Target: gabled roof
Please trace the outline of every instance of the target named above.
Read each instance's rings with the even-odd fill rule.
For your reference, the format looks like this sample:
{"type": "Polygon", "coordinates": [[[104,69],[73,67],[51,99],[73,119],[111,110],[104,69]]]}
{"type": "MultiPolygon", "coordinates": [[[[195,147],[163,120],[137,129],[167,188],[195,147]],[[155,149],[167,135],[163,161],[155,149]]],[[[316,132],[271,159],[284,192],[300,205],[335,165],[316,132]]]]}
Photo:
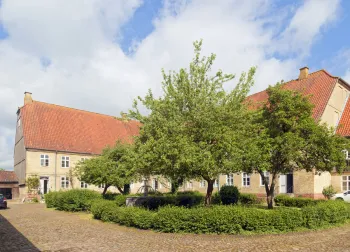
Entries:
{"type": "MultiPolygon", "coordinates": [[[[315,120],[319,120],[323,113],[329,100],[333,90],[338,80],[338,77],[334,77],[324,70],[320,70],[309,74],[307,78],[301,80],[297,79],[284,83],[283,88],[288,90],[292,90],[301,92],[305,95],[310,95],[310,102],[314,105],[313,112],[313,116],[315,120]]],[[[267,100],[268,96],[266,90],[247,97],[247,102],[251,101],[251,104],[256,107],[262,106],[267,100]]]]}
{"type": "Polygon", "coordinates": [[[348,99],[344,109],[342,113],[342,115],[338,125],[339,125],[337,129],[337,134],[341,135],[342,136],[350,136],[350,99],[348,99]]]}
{"type": "Polygon", "coordinates": [[[18,179],[15,173],[13,172],[15,171],[0,171],[0,183],[8,183],[12,182],[14,183],[18,183],[18,179]]]}
{"type": "Polygon", "coordinates": [[[133,137],[139,133],[139,127],[140,123],[136,121],[125,121],[112,116],[105,115],[76,109],[35,101],[31,103],[27,104],[20,109],[20,115],[23,127],[24,144],[26,148],[70,152],[78,153],[99,154],[107,146],[114,146],[117,140],[124,140],[131,143],[133,137]]]}

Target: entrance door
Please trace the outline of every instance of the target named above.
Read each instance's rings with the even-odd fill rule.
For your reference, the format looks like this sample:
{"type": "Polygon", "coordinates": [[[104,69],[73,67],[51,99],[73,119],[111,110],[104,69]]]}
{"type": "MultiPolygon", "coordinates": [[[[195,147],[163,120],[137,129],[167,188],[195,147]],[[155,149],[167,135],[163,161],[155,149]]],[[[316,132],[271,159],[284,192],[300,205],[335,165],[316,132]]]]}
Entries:
{"type": "Polygon", "coordinates": [[[49,177],[40,177],[40,190],[42,194],[44,194],[48,193],[49,177]]]}
{"type": "Polygon", "coordinates": [[[287,175],[280,175],[280,181],[279,179],[280,184],[279,182],[280,186],[280,190],[279,193],[287,193],[287,175]]]}

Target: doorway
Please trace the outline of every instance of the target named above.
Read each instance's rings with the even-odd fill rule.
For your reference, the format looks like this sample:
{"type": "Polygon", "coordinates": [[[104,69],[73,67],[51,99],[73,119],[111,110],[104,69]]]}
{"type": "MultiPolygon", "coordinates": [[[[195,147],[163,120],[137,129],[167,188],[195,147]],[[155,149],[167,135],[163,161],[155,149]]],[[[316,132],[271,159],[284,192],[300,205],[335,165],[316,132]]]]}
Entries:
{"type": "Polygon", "coordinates": [[[40,179],[40,190],[41,194],[47,194],[49,191],[49,177],[47,176],[41,176],[40,179]]]}
{"type": "Polygon", "coordinates": [[[289,174],[281,174],[280,177],[279,181],[280,187],[279,193],[285,194],[286,193],[293,193],[293,174],[291,173],[289,174]]]}

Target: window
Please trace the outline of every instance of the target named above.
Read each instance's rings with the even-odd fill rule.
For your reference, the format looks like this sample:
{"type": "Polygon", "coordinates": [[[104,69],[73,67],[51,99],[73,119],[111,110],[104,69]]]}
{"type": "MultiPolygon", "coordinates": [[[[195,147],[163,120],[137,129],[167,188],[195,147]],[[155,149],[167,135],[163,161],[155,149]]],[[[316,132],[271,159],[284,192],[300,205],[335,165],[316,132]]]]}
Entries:
{"type": "Polygon", "coordinates": [[[226,185],[232,186],[233,184],[233,174],[230,174],[226,175],[226,185]]]}
{"type": "Polygon", "coordinates": [[[214,183],[213,187],[217,187],[215,188],[219,187],[219,179],[216,179],[214,182],[214,183]]]}
{"type": "Polygon", "coordinates": [[[70,165],[70,158],[67,156],[62,156],[62,167],[64,168],[68,168],[70,165]]]}
{"type": "Polygon", "coordinates": [[[350,159],[350,156],[348,150],[344,150],[341,152],[343,152],[346,158],[346,159],[350,159]]]}
{"type": "Polygon", "coordinates": [[[193,188],[193,184],[190,180],[188,183],[187,181],[187,188],[193,188]]]}
{"type": "Polygon", "coordinates": [[[81,158],[82,163],[83,162],[89,158],[82,157],[84,158],[81,158]]]}
{"type": "Polygon", "coordinates": [[[152,186],[154,190],[158,190],[158,181],[155,177],[152,181],[152,186]]]}
{"type": "MultiPolygon", "coordinates": [[[[269,184],[270,173],[265,171],[263,174],[264,174],[264,176],[267,180],[267,184],[269,184]]],[[[264,186],[263,180],[260,174],[260,186],[264,186]]]]}
{"type": "Polygon", "coordinates": [[[105,188],[105,184],[103,183],[101,184],[99,184],[98,188],[101,188],[99,189],[104,188],[105,188]]]}
{"type": "Polygon", "coordinates": [[[244,173],[242,173],[242,186],[247,187],[251,186],[250,185],[250,174],[244,173]]]}
{"type": "Polygon", "coordinates": [[[200,183],[200,187],[202,188],[206,187],[206,181],[205,180],[201,180],[200,183]]]}
{"type": "Polygon", "coordinates": [[[342,190],[343,192],[346,191],[350,190],[350,176],[348,175],[346,176],[342,176],[342,190]]]}
{"type": "Polygon", "coordinates": [[[61,188],[69,188],[69,177],[61,177],[61,188]]]}
{"type": "Polygon", "coordinates": [[[88,184],[82,181],[81,182],[80,187],[83,188],[87,188],[88,186],[88,184]]]}
{"type": "Polygon", "coordinates": [[[40,158],[41,164],[42,167],[46,167],[49,166],[49,156],[45,154],[41,154],[40,158]]]}

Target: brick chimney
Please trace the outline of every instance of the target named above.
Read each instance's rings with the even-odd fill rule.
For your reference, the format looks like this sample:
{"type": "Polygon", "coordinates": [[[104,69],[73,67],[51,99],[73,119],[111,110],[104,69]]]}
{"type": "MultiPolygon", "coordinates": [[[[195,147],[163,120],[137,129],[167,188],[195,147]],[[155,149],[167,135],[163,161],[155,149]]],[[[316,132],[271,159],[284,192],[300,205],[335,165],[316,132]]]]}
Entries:
{"type": "Polygon", "coordinates": [[[300,69],[299,80],[306,79],[308,76],[309,72],[309,68],[308,67],[304,67],[300,69]]]}
{"type": "Polygon", "coordinates": [[[32,93],[30,92],[25,92],[24,95],[25,93],[24,100],[24,105],[29,104],[33,102],[32,95],[32,93]]]}

